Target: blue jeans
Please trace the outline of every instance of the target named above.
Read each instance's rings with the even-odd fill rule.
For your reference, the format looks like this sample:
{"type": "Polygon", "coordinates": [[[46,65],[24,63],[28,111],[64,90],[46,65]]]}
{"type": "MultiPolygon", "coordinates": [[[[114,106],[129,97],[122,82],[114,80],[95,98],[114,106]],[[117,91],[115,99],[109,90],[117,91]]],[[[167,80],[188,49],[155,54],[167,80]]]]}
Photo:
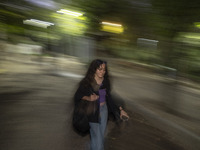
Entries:
{"type": "Polygon", "coordinates": [[[104,137],[107,124],[108,114],[107,105],[105,104],[102,106],[100,106],[100,118],[99,123],[94,123],[90,122],[89,125],[90,123],[90,137],[91,135],[90,148],[92,150],[104,150],[104,137]]]}

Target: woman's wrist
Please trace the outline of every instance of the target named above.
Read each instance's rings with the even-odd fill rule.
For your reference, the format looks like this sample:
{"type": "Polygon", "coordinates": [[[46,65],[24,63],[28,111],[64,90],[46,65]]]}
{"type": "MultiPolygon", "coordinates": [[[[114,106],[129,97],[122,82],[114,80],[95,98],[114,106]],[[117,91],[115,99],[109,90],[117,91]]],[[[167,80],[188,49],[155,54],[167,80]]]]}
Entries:
{"type": "Polygon", "coordinates": [[[91,101],[91,98],[88,96],[84,96],[82,99],[84,100],[91,101]]]}
{"type": "Polygon", "coordinates": [[[120,106],[119,109],[120,111],[124,109],[120,106]]]}

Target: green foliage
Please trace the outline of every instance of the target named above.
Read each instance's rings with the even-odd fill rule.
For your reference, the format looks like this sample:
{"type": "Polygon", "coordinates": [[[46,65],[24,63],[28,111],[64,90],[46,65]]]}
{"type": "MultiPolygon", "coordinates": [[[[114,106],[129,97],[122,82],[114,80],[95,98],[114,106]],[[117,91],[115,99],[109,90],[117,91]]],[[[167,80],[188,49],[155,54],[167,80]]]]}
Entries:
{"type": "Polygon", "coordinates": [[[0,10],[0,14],[2,14],[7,17],[11,17],[20,18],[25,18],[23,15],[12,12],[7,10],[1,9],[0,10]]]}
{"type": "Polygon", "coordinates": [[[109,52],[115,56],[120,57],[127,59],[133,60],[145,63],[152,64],[156,63],[159,59],[158,55],[158,51],[156,49],[146,48],[139,48],[136,46],[132,44],[125,44],[121,43],[121,45],[119,42],[107,41],[102,44],[109,52]]]}
{"type": "Polygon", "coordinates": [[[24,35],[35,39],[44,44],[49,44],[49,41],[56,44],[61,40],[64,40],[64,37],[68,35],[81,35],[88,31],[99,33],[101,24],[99,23],[102,21],[108,21],[121,23],[125,29],[124,33],[120,37],[115,35],[110,35],[120,39],[120,38],[124,37],[131,41],[129,43],[136,43],[136,39],[139,37],[158,40],[160,44],[159,50],[140,49],[133,44],[125,43],[104,41],[104,46],[112,53],[120,57],[131,59],[147,63],[158,62],[156,61],[163,62],[164,65],[170,65],[185,73],[191,74],[195,76],[199,74],[200,59],[200,54],[198,49],[199,37],[193,34],[180,36],[180,33],[191,32],[200,32],[198,29],[194,28],[194,22],[199,22],[200,18],[200,0],[153,0],[146,2],[145,0],[138,1],[122,0],[114,1],[116,0],[74,0],[70,1],[60,0],[54,0],[60,4],[60,7],[64,8],[71,7],[71,8],[81,10],[85,12],[84,19],[66,18],[55,12],[56,11],[33,6],[25,1],[20,1],[14,0],[10,2],[30,9],[29,11],[25,11],[11,7],[4,6],[0,10],[1,17],[0,24],[0,30],[6,32],[10,41],[14,42],[25,41],[17,37],[24,35]],[[31,18],[55,23],[56,26],[45,29],[22,24],[24,19],[31,19],[31,18]],[[139,2],[143,5],[137,5],[137,2],[139,2]],[[183,46],[179,46],[180,42],[183,46]]]}
{"type": "Polygon", "coordinates": [[[128,1],[124,0],[120,0],[116,1],[112,0],[73,0],[73,2],[77,4],[78,7],[83,8],[81,9],[85,12],[85,16],[88,18],[88,24],[89,28],[87,28],[91,31],[99,31],[100,27],[100,23],[103,21],[118,22],[123,24],[124,26],[126,15],[127,17],[126,13],[132,9],[128,9],[126,8],[130,8],[126,6],[130,6],[128,1]]]}
{"type": "MultiPolygon", "coordinates": [[[[83,35],[87,28],[87,18],[84,16],[76,17],[68,15],[55,13],[52,13],[51,16],[51,18],[54,18],[54,20],[56,23],[56,27],[55,27],[57,31],[57,33],[64,34],[73,35],[78,36],[83,35]]],[[[77,10],[72,10],[75,11],[77,10]]]]}
{"type": "Polygon", "coordinates": [[[157,33],[159,35],[171,38],[175,37],[177,32],[186,31],[192,25],[194,21],[200,19],[200,8],[199,10],[200,5],[199,1],[192,0],[194,1],[182,0],[178,1],[172,0],[152,0],[152,4],[154,12],[155,18],[157,20],[153,20],[152,25],[152,26],[157,33]],[[157,23],[154,22],[156,21],[157,23]]]}

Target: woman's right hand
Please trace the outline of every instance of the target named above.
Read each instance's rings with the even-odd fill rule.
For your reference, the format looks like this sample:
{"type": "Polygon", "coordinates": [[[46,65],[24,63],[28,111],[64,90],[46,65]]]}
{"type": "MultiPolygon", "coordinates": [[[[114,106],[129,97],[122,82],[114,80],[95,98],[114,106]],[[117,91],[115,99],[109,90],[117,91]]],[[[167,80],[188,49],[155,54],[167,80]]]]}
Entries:
{"type": "Polygon", "coordinates": [[[94,93],[90,95],[90,101],[95,101],[100,97],[94,93]]]}
{"type": "Polygon", "coordinates": [[[94,93],[89,96],[84,96],[82,99],[84,100],[91,101],[95,101],[100,97],[94,93]]]}

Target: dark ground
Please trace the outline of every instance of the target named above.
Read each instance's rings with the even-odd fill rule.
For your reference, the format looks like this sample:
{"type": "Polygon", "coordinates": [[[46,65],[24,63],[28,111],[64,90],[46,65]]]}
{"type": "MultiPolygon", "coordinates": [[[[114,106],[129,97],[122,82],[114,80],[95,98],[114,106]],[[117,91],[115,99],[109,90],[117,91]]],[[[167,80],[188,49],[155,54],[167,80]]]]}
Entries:
{"type": "MultiPolygon", "coordinates": [[[[69,74],[65,77],[54,73],[40,64],[32,64],[13,61],[5,61],[1,67],[3,71],[0,70],[0,149],[5,150],[83,150],[86,148],[89,142],[89,136],[82,137],[80,136],[72,130],[71,121],[73,107],[72,102],[72,98],[80,78],[69,74]]],[[[159,122],[152,123],[148,115],[144,115],[131,101],[125,100],[127,111],[130,117],[129,122],[122,122],[117,125],[113,122],[109,121],[107,130],[106,141],[106,150],[188,150],[199,150],[199,142],[192,142],[189,140],[185,144],[176,138],[179,137],[183,134],[175,133],[178,135],[169,134],[171,130],[161,123],[162,128],[158,128],[155,124],[159,124],[159,122]]],[[[132,81],[135,83],[135,94],[140,93],[140,89],[144,90],[145,87],[140,87],[141,83],[136,84],[139,81],[145,81],[140,73],[138,78],[133,76],[132,81]]],[[[125,80],[123,72],[114,81],[115,85],[120,84],[126,80],[128,86],[129,79],[125,80]]],[[[71,67],[71,64],[66,71],[77,73],[79,69],[71,67]]],[[[120,88],[120,94],[127,94],[123,91],[128,91],[128,87],[122,87],[126,90],[122,91],[120,88]]],[[[199,133],[199,129],[195,126],[191,126],[193,130],[199,133]]],[[[161,111],[156,111],[156,113],[161,114],[161,111]]],[[[168,119],[169,116],[165,116],[164,119],[168,119]]]]}
{"type": "MultiPolygon", "coordinates": [[[[42,150],[46,149],[51,150],[64,150],[68,149],[73,150],[84,149],[89,140],[89,136],[81,137],[74,132],[71,127],[71,119],[72,107],[71,96],[77,82],[76,80],[74,81],[69,78],[42,74],[33,75],[34,74],[1,74],[0,99],[0,121],[1,119],[0,127],[1,131],[0,142],[0,146],[2,150],[42,150]]],[[[108,131],[106,139],[106,149],[113,150],[127,150],[131,149],[140,150],[181,150],[185,149],[172,141],[165,131],[162,131],[152,126],[143,116],[132,110],[128,110],[131,119],[127,122],[122,122],[116,126],[111,120],[108,125],[108,131]]]]}

